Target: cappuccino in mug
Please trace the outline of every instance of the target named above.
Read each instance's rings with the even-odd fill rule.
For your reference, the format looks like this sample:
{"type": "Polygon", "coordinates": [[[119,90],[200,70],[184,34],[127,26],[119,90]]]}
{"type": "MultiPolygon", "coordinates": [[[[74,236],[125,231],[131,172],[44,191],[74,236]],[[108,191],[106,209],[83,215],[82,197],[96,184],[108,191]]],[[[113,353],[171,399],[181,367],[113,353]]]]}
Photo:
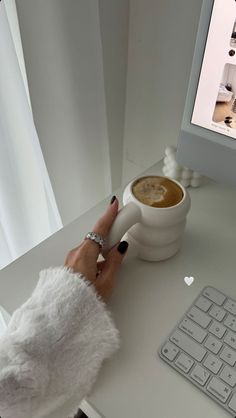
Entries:
{"type": "Polygon", "coordinates": [[[149,206],[161,208],[169,207],[177,205],[183,198],[183,192],[181,188],[173,181],[167,178],[159,176],[148,176],[137,179],[132,186],[132,193],[140,202],[149,206]]]}
{"type": "Polygon", "coordinates": [[[119,211],[107,237],[103,252],[105,259],[108,252],[123,236],[126,232],[126,238],[131,245],[136,249],[137,256],[144,260],[153,261],[159,261],[164,260],[176,254],[180,247],[186,222],[186,217],[190,207],[190,198],[186,189],[177,181],[167,177],[156,175],[150,175],[137,178],[129,183],[125,188],[123,195],[123,201],[124,207],[119,211]]]}

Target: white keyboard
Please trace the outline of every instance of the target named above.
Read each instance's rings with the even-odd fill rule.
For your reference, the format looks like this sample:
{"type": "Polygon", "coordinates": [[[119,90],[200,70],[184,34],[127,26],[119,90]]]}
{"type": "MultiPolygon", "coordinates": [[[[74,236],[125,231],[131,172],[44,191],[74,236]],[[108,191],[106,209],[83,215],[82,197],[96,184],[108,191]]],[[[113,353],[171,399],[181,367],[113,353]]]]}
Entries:
{"type": "Polygon", "coordinates": [[[214,288],[209,286],[204,288],[170,334],[165,342],[160,348],[158,352],[161,358],[219,404],[233,416],[236,417],[236,301],[214,288]]]}

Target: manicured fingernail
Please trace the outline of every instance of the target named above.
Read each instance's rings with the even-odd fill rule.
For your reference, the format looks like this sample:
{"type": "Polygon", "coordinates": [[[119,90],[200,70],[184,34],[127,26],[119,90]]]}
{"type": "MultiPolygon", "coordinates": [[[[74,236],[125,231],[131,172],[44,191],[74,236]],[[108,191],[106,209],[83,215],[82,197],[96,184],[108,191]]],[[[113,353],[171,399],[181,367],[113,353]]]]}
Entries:
{"type": "Polygon", "coordinates": [[[115,194],[111,199],[110,204],[112,205],[116,199],[116,198],[115,194]]]}
{"type": "Polygon", "coordinates": [[[129,244],[127,244],[129,243],[125,241],[121,241],[118,246],[117,249],[120,253],[120,254],[124,254],[127,250],[129,244]]]}

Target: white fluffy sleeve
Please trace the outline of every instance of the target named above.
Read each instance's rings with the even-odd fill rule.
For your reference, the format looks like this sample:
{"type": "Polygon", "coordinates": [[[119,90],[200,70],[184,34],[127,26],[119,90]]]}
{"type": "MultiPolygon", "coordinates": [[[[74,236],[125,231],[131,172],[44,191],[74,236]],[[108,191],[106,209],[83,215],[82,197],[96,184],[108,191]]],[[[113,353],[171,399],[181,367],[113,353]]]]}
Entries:
{"type": "Polygon", "coordinates": [[[74,394],[78,395],[78,405],[91,389],[103,360],[109,357],[119,347],[119,339],[118,332],[105,305],[99,298],[93,288],[82,275],[73,273],[71,269],[64,267],[56,267],[41,271],[39,281],[31,297],[13,315],[6,333],[0,339],[0,417],[5,418],[20,418],[43,417],[60,406],[74,394]]]}

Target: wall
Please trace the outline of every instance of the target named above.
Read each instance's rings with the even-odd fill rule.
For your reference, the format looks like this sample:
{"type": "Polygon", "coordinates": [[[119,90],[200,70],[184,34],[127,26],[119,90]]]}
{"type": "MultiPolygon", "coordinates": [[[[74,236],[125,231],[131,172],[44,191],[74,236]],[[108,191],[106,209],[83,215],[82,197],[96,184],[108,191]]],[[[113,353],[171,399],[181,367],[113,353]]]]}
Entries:
{"type": "MultiPolygon", "coordinates": [[[[181,123],[201,5],[201,1],[187,0],[179,0],[177,8],[170,0],[98,0],[98,7],[103,59],[105,97],[95,103],[89,102],[87,95],[88,86],[93,86],[93,76],[97,77],[96,72],[91,71],[92,61],[88,64],[88,55],[96,54],[96,49],[86,48],[89,44],[89,29],[83,26],[84,16],[79,9],[87,0],[72,1],[52,0],[41,2],[34,0],[17,0],[26,63],[35,121],[56,198],[64,223],[77,216],[85,208],[78,197],[81,165],[85,174],[86,170],[79,158],[79,153],[78,134],[79,125],[81,121],[77,111],[79,103],[88,109],[92,106],[96,117],[96,110],[104,104],[107,118],[107,124],[102,131],[109,139],[109,148],[99,155],[99,147],[96,143],[96,118],[93,121],[93,138],[87,145],[87,149],[95,159],[104,158],[106,152],[112,158],[111,177],[113,189],[119,186],[121,171],[123,140],[124,142],[124,159],[123,182],[136,175],[162,158],[166,145],[176,144],[181,123]],[[66,141],[68,137],[72,138],[74,143],[73,157],[71,161],[66,160],[67,146],[66,141]],[[84,62],[83,77],[79,79],[76,70],[81,59],[77,50],[83,51],[82,58],[84,62]],[[57,149],[57,156],[55,160],[55,144],[58,140],[62,150],[57,149]],[[70,188],[75,190],[74,200],[71,197],[70,188]],[[83,95],[77,87],[79,80],[83,95]],[[128,49],[128,70],[126,79],[128,49]],[[81,48],[81,35],[84,40],[81,48]],[[59,58],[62,50],[63,57],[59,58]]],[[[96,189],[89,181],[85,198],[93,205],[99,200],[102,192],[97,181],[100,175],[98,170],[96,179],[96,189]]]]}
{"type": "Polygon", "coordinates": [[[88,0],[73,1],[51,0],[40,2],[36,0],[17,0],[17,6],[34,118],[44,156],[63,223],[66,224],[102,199],[111,192],[111,180],[115,181],[116,176],[121,176],[121,163],[123,143],[123,122],[127,53],[128,25],[128,6],[126,1],[115,2],[88,0]],[[110,178],[110,149],[113,156],[118,158],[112,174],[114,178],[110,178]],[[112,26],[106,25],[111,14],[112,26]],[[106,35],[111,38],[105,43],[106,35]],[[107,106],[108,108],[109,124],[107,120],[107,106]],[[111,149],[109,143],[109,133],[111,138],[111,149]],[[117,119],[113,112],[117,112],[117,119]],[[101,46],[104,41],[104,50],[101,46]],[[104,8],[106,2],[108,9],[104,8]],[[106,86],[104,91],[104,81],[106,86]]]}
{"type": "Polygon", "coordinates": [[[126,88],[128,49],[128,37],[129,33],[128,29],[129,21],[129,0],[99,0],[100,24],[103,49],[103,57],[104,79],[105,90],[109,140],[111,165],[112,185],[113,191],[120,186],[122,179],[123,146],[124,130],[125,102],[126,100],[126,88]]]}
{"type": "Polygon", "coordinates": [[[170,0],[130,0],[130,11],[128,65],[126,112],[125,119],[124,176],[125,181],[161,159],[167,145],[176,144],[181,122],[195,42],[195,38],[200,14],[201,1],[189,0],[179,0],[177,5],[170,0]]]}
{"type": "Polygon", "coordinates": [[[221,83],[225,85],[229,82],[230,82],[229,77],[230,69],[229,64],[226,64],[224,68],[224,71],[222,76],[221,83]]]}

